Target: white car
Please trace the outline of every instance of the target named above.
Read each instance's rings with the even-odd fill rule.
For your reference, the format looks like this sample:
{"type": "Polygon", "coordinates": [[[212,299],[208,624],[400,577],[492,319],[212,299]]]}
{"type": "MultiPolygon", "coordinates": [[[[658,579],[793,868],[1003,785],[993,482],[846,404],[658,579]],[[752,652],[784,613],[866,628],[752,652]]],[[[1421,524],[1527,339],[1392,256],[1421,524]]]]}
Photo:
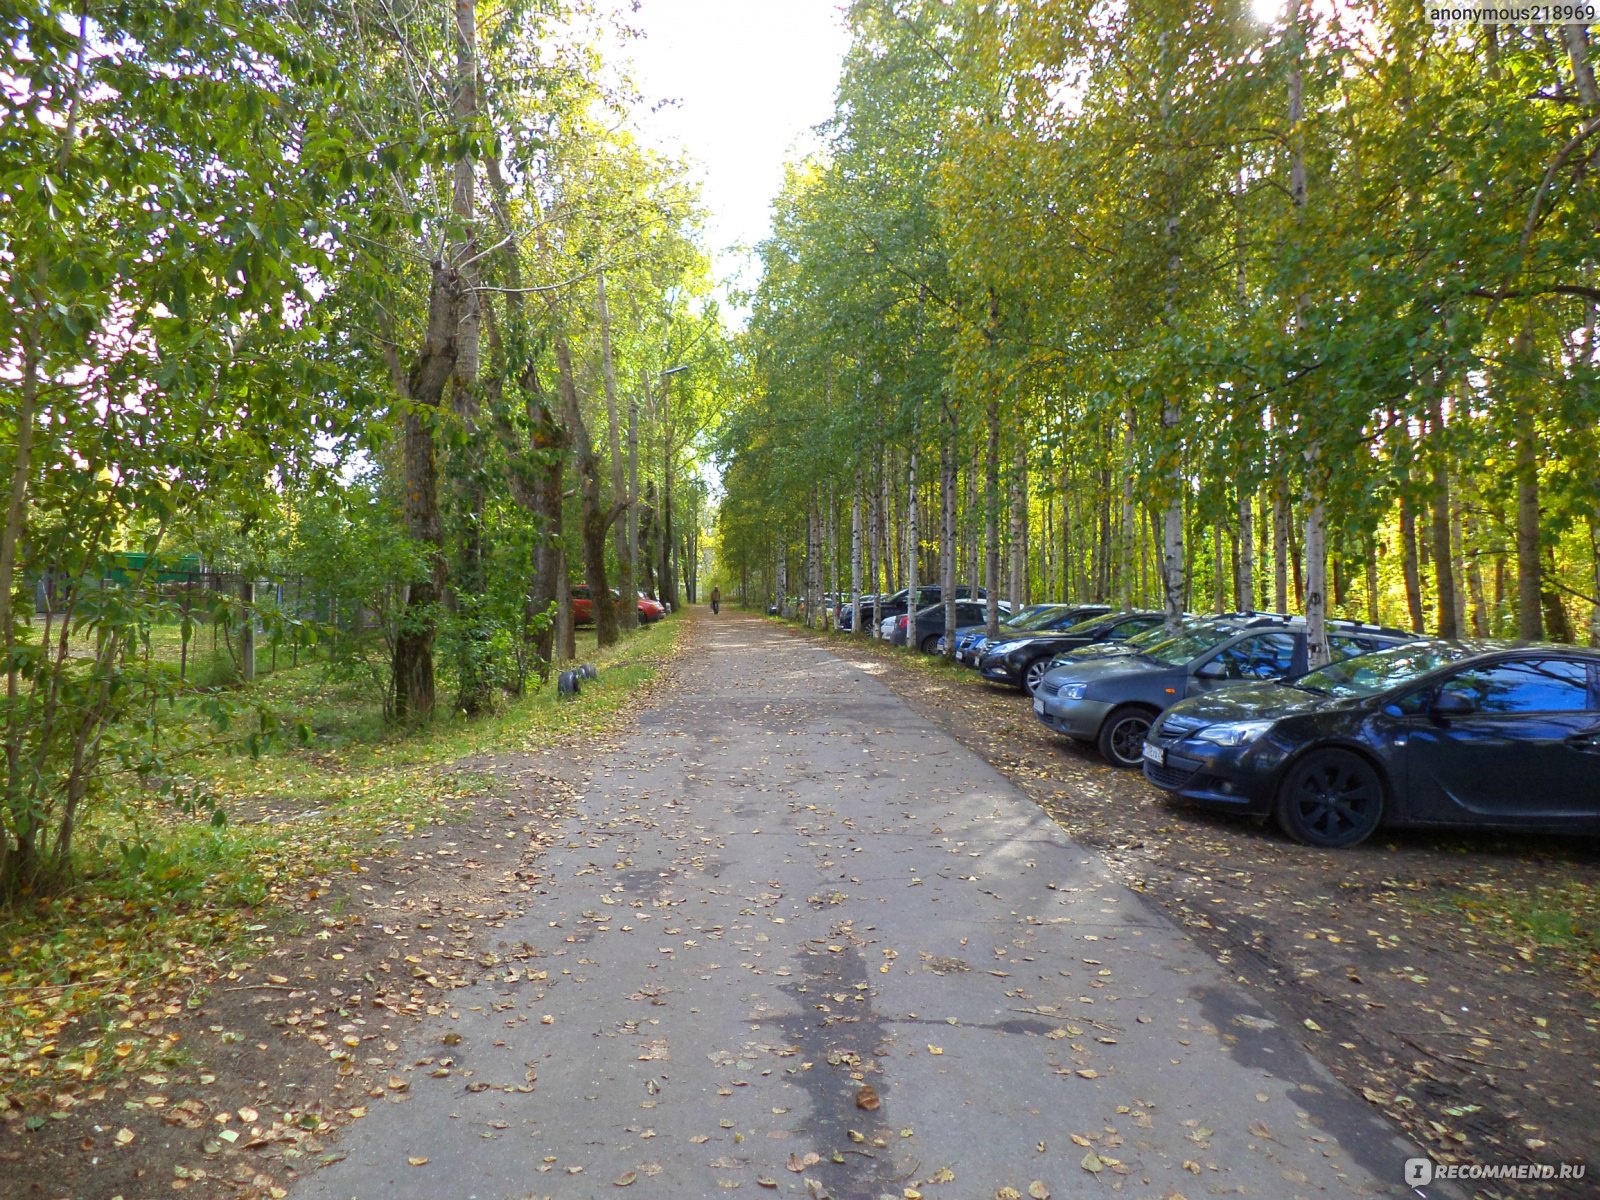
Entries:
{"type": "Polygon", "coordinates": [[[883,619],[880,623],[877,635],[880,640],[892,640],[893,632],[895,621],[899,618],[892,616],[883,619]]]}

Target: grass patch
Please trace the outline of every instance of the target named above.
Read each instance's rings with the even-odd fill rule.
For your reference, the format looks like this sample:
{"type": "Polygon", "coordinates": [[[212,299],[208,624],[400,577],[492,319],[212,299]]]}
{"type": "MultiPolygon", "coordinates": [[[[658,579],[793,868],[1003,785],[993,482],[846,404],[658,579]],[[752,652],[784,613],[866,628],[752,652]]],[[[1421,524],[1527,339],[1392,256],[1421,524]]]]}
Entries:
{"type": "Polygon", "coordinates": [[[1519,956],[1530,962],[1538,949],[1556,951],[1590,979],[1600,978],[1600,883],[1572,880],[1526,889],[1509,889],[1502,883],[1474,884],[1453,894],[1432,899],[1430,906],[1455,915],[1464,915],[1471,924],[1492,931],[1518,947],[1519,956]]]}
{"type": "Polygon", "coordinates": [[[249,689],[248,696],[311,726],[315,735],[309,746],[277,749],[255,760],[232,746],[214,749],[190,764],[196,782],[213,793],[230,819],[216,826],[205,816],[185,816],[136,794],[117,794],[101,807],[97,823],[85,829],[82,880],[72,892],[0,916],[0,1099],[29,1092],[68,1095],[101,1082],[114,1070],[159,1067],[177,1054],[177,1037],[166,1025],[194,1003],[215,970],[265,951],[288,916],[326,892],[333,878],[420,826],[450,821],[484,790],[481,776],[442,768],[480,754],[535,749],[615,727],[676,649],[681,620],[652,625],[608,651],[585,654],[601,671],[574,702],[559,700],[553,685],[528,694],[485,719],[444,716],[427,729],[405,734],[387,725],[367,690],[335,681],[320,661],[276,673],[249,689]]]}

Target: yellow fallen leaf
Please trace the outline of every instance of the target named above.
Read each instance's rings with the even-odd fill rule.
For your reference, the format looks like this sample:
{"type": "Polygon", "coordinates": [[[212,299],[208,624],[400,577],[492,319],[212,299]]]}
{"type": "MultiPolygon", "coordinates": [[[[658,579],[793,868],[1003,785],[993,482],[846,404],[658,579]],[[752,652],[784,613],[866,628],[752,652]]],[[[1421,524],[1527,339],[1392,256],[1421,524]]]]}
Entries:
{"type": "Polygon", "coordinates": [[[1042,1181],[1036,1180],[1030,1183],[1028,1190],[1028,1196],[1035,1200],[1050,1200],[1050,1192],[1048,1186],[1042,1181]]]}
{"type": "Polygon", "coordinates": [[[114,1139],[117,1145],[126,1146],[135,1140],[135,1135],[131,1129],[123,1128],[116,1133],[114,1139]]]}
{"type": "Polygon", "coordinates": [[[634,1183],[637,1177],[637,1171],[628,1171],[613,1181],[613,1186],[618,1187],[627,1187],[634,1183]]]}
{"type": "Polygon", "coordinates": [[[407,1159],[409,1165],[416,1167],[427,1164],[430,1159],[426,1156],[412,1156],[407,1159]]]}
{"type": "Polygon", "coordinates": [[[1097,1174],[1104,1169],[1104,1163],[1095,1152],[1091,1150],[1086,1153],[1079,1163],[1085,1171],[1097,1174]]]}
{"type": "Polygon", "coordinates": [[[1098,1071],[1092,1068],[1085,1068],[1077,1070],[1076,1074],[1081,1077],[1087,1079],[1093,1079],[1098,1078],[1098,1071]]]}

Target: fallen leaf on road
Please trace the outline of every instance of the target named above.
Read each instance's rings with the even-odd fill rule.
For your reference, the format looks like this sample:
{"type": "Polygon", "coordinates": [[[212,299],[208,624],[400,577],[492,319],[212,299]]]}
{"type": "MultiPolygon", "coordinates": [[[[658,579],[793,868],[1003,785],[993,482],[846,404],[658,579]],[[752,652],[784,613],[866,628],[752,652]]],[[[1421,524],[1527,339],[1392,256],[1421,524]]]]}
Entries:
{"type": "Polygon", "coordinates": [[[637,1177],[637,1171],[628,1171],[613,1181],[613,1186],[618,1187],[626,1187],[632,1185],[637,1177]]]}
{"type": "Polygon", "coordinates": [[[856,1103],[857,1107],[866,1111],[875,1111],[879,1109],[881,1102],[875,1089],[869,1084],[861,1087],[856,1094],[856,1103]]]}
{"type": "Polygon", "coordinates": [[[1104,1169],[1104,1163],[1095,1152],[1091,1150],[1086,1153],[1081,1160],[1080,1164],[1085,1171],[1097,1174],[1104,1169]]]}
{"type": "Polygon", "coordinates": [[[1043,1181],[1036,1180],[1030,1183],[1027,1194],[1034,1200],[1050,1200],[1051,1194],[1047,1185],[1043,1181]]]}
{"type": "Polygon", "coordinates": [[[426,1156],[410,1156],[407,1161],[410,1165],[415,1167],[427,1164],[430,1159],[426,1156]]]}

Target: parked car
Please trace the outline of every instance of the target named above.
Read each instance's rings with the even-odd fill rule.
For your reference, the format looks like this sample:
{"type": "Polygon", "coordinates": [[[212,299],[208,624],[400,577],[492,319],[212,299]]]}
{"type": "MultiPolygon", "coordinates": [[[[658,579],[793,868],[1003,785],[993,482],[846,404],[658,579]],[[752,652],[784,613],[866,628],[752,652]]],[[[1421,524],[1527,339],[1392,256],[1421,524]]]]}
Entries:
{"type": "MultiPolygon", "coordinates": [[[[1158,625],[1123,641],[1091,643],[1060,652],[1049,661],[1048,668],[1100,658],[1120,657],[1145,651],[1166,641],[1175,635],[1168,634],[1164,625],[1158,625]]],[[[1180,634],[1187,633],[1206,621],[1216,618],[1204,618],[1184,613],[1180,625],[1180,634]]]]}
{"type": "MultiPolygon", "coordinates": [[[[575,626],[594,625],[595,617],[590,589],[585,583],[570,586],[569,592],[570,606],[575,626]]],[[[649,623],[665,617],[668,607],[640,592],[636,603],[640,623],[649,623]]],[[[610,591],[613,606],[620,612],[623,601],[620,591],[612,587],[610,591]]]]}
{"type": "MultiPolygon", "coordinates": [[[[921,652],[931,654],[942,637],[946,622],[945,605],[941,602],[926,606],[915,614],[915,630],[910,629],[912,619],[908,614],[896,617],[891,637],[893,644],[903,646],[913,643],[921,652]]],[[[955,603],[957,622],[961,624],[973,622],[979,618],[987,619],[987,599],[958,599],[955,603]]],[[[1009,614],[1009,602],[997,601],[1001,613],[1009,614]]]]}
{"type": "MultiPolygon", "coordinates": [[[[909,589],[903,589],[883,600],[879,611],[880,619],[879,637],[892,637],[893,627],[884,633],[881,626],[884,620],[905,615],[910,611],[907,601],[909,589]]],[[[941,602],[944,596],[941,585],[921,585],[918,589],[918,609],[941,602]]],[[[957,599],[970,598],[974,594],[969,586],[959,584],[954,590],[957,599]]],[[[986,598],[986,590],[979,588],[976,594],[978,599],[986,598]]]]}
{"type": "MultiPolygon", "coordinates": [[[[1108,606],[1099,604],[1075,604],[1054,603],[1046,605],[1035,605],[1004,620],[997,633],[1002,640],[1013,636],[1015,632],[1053,628],[1063,628],[1091,616],[1109,611],[1108,606]]],[[[977,668],[987,642],[987,622],[973,627],[958,642],[958,661],[973,668],[977,668]]],[[[964,632],[958,628],[958,636],[964,632]]]]}
{"type": "Polygon", "coordinates": [[[1148,780],[1185,800],[1263,817],[1270,815],[1294,839],[1319,847],[1357,845],[1381,825],[1452,826],[1600,833],[1600,653],[1568,646],[1429,641],[1346,659],[1285,683],[1247,683],[1188,699],[1172,707],[1153,727],[1142,751],[1148,780]]]}
{"type": "MultiPolygon", "coordinates": [[[[972,625],[958,626],[956,630],[957,650],[956,661],[972,665],[962,657],[962,650],[969,647],[975,639],[982,636],[987,628],[987,613],[982,622],[972,625]]],[[[1046,610],[1068,607],[1054,602],[1043,602],[1025,606],[1018,609],[1005,618],[1005,623],[1011,625],[1019,624],[1031,618],[1038,613],[1046,610]]],[[[942,635],[935,647],[935,653],[944,654],[946,647],[942,635]]]]}
{"type": "MultiPolygon", "coordinates": [[[[1306,630],[1303,618],[1255,616],[1214,620],[1132,656],[1075,662],[1047,671],[1034,693],[1034,713],[1050,729],[1096,746],[1110,764],[1131,769],[1141,765],[1144,738],[1156,716],[1182,698],[1242,680],[1279,680],[1307,671],[1306,630]]],[[[1416,640],[1412,633],[1346,621],[1329,621],[1329,652],[1337,660],[1416,640]]]]}
{"type": "MultiPolygon", "coordinates": [[[[853,597],[843,595],[840,599],[836,614],[835,627],[843,631],[853,630],[854,620],[854,612],[853,597]]],[[[860,601],[864,619],[870,620],[872,605],[876,594],[863,594],[860,601]]],[[[885,594],[884,599],[889,599],[885,594]]]]}
{"type": "Polygon", "coordinates": [[[1122,641],[1162,625],[1164,613],[1149,611],[1099,612],[1069,624],[1046,623],[1042,628],[1016,631],[986,642],[979,661],[979,673],[987,680],[1008,684],[1032,693],[1049,668],[1050,660],[1060,651],[1103,641],[1122,641]]]}

